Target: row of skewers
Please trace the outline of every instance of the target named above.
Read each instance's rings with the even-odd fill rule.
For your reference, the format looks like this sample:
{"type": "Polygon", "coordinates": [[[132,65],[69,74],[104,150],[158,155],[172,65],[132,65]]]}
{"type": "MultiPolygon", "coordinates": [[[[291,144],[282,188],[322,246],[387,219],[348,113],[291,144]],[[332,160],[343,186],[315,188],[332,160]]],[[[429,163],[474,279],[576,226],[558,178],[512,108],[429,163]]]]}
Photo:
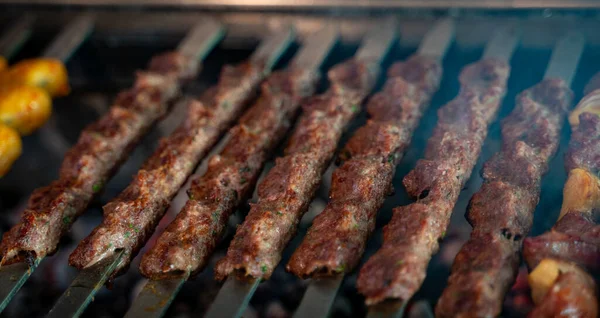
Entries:
{"type": "MultiPolygon", "coordinates": [[[[80,315],[99,287],[124,272],[153,233],[173,198],[190,177],[192,181],[185,206],[141,260],[140,273],[151,279],[132,306],[129,316],[139,316],[157,289],[168,292],[170,299],[156,308],[162,314],[183,282],[203,269],[222,235],[230,215],[247,200],[258,182],[258,199],[239,228],[225,256],[214,268],[217,279],[229,279],[224,288],[246,288],[245,302],[261,280],[269,279],[310,204],[328,166],[333,160],[342,135],[375,85],[383,59],[395,40],[393,20],[369,33],[354,57],[328,71],[330,90],[314,97],[320,66],[336,39],[336,30],[328,29],[307,39],[301,51],[286,70],[269,74],[275,62],[293,40],[293,29],[284,29],[267,39],[245,63],[223,67],[219,83],[188,104],[187,117],[172,134],[163,139],[132,180],[131,185],[104,207],[104,219],[73,252],[68,262],[82,272],[48,315],[55,316],[80,315]],[[272,151],[290,130],[291,134],[283,155],[259,183],[258,178],[272,151]],[[209,159],[206,173],[194,175],[195,168],[228,130],[223,150],[209,159]]],[[[592,277],[599,263],[598,226],[593,222],[600,196],[598,177],[599,90],[584,99],[571,120],[574,130],[567,162],[570,173],[560,220],[550,233],[537,238],[524,239],[529,231],[543,173],[556,152],[562,125],[572,105],[573,94],[569,88],[584,42],[578,35],[569,35],[557,44],[544,81],[518,95],[516,108],[503,122],[503,148],[483,168],[485,183],[471,201],[467,218],[474,228],[471,238],[458,254],[447,287],[435,310],[438,316],[499,316],[503,299],[515,277],[523,245],[525,258],[532,270],[530,277],[534,301],[539,305],[531,315],[542,317],[554,315],[568,308],[590,318],[598,315],[596,288],[592,277]]],[[[428,263],[443,238],[459,194],[475,166],[490,124],[494,121],[505,94],[511,56],[519,37],[513,27],[502,30],[491,39],[481,60],[464,68],[459,79],[462,86],[457,97],[437,111],[439,120],[422,161],[403,179],[407,192],[418,200],[413,204],[395,209],[393,218],[385,228],[383,246],[361,269],[357,285],[370,306],[390,299],[409,300],[423,283],[428,263]]],[[[453,21],[443,20],[429,32],[414,56],[391,67],[383,90],[372,97],[367,104],[368,122],[356,131],[339,155],[340,165],[333,174],[330,200],[287,265],[287,270],[303,278],[322,278],[334,280],[333,296],[344,274],[356,269],[385,197],[392,192],[392,177],[420,119],[440,84],[443,56],[452,39],[453,21]]],[[[76,145],[68,151],[61,167],[59,179],[33,193],[19,223],[5,234],[0,245],[2,272],[17,268],[22,278],[11,284],[13,295],[43,258],[55,252],[63,235],[120,166],[143,135],[168,112],[186,80],[192,79],[199,71],[198,59],[211,49],[222,32],[221,25],[209,21],[193,31],[177,50],[154,58],[146,71],[140,72],[133,87],[119,95],[108,113],[83,130],[76,145]]],[[[208,316],[227,315],[219,305],[220,294],[208,316]]],[[[239,315],[237,303],[229,306],[239,315]]],[[[302,304],[297,315],[306,315],[302,304]]]]}

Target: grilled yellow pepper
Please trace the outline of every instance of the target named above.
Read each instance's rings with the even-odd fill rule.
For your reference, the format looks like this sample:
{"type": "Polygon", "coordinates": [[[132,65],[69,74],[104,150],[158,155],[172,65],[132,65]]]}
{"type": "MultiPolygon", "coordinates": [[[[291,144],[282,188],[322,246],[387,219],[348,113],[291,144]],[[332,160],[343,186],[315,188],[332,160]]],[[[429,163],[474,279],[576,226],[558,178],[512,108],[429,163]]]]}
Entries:
{"type": "Polygon", "coordinates": [[[3,89],[0,89],[0,123],[10,127],[16,130],[22,135],[28,135],[43,125],[51,115],[52,107],[52,102],[50,97],[47,92],[40,88],[32,86],[14,86],[3,89]]]}
{"type": "Polygon", "coordinates": [[[9,170],[11,166],[17,158],[21,155],[22,151],[22,145],[20,137],[18,133],[13,129],[5,125],[0,124],[0,177],[4,176],[9,170]]]}
{"type": "Polygon", "coordinates": [[[0,72],[2,72],[5,68],[6,70],[7,63],[6,59],[4,57],[0,56],[0,72]]]}
{"type": "Polygon", "coordinates": [[[63,96],[68,94],[70,90],[67,71],[64,65],[58,59],[38,58],[34,59],[24,60],[15,64],[2,73],[0,77],[0,87],[8,87],[18,85],[34,86],[46,90],[52,97],[63,96]]]}

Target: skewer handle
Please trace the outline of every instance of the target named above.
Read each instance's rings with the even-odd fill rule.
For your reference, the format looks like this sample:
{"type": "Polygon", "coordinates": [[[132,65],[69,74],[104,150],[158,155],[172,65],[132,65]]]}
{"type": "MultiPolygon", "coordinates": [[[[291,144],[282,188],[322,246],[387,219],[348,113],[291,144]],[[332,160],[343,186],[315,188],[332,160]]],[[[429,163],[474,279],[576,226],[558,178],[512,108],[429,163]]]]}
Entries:
{"type": "Polygon", "coordinates": [[[24,263],[19,263],[3,266],[0,270],[0,313],[4,310],[16,294],[34,271],[41,260],[38,260],[31,265],[24,263]]]}
{"type": "Polygon", "coordinates": [[[296,55],[291,63],[294,68],[306,70],[318,70],[335,44],[338,38],[338,30],[332,26],[327,26],[309,37],[304,43],[299,53],[296,55]]]}
{"type": "Polygon", "coordinates": [[[275,65],[279,58],[291,44],[295,37],[295,30],[292,25],[270,36],[264,41],[260,45],[251,56],[250,60],[255,63],[264,63],[264,67],[266,71],[270,71],[275,65]]]}
{"type": "Polygon", "coordinates": [[[87,306],[92,300],[97,291],[102,288],[120,261],[124,254],[122,250],[120,253],[116,253],[110,257],[108,257],[94,266],[82,270],[68,288],[61,296],[46,317],[52,318],[73,317],[79,317],[83,312],[87,306]]]}
{"type": "Polygon", "coordinates": [[[53,58],[66,62],[92,31],[94,26],[94,17],[90,14],[84,13],[76,18],[76,19],[67,25],[47,48],[42,55],[43,56],[49,58],[53,58]]]}
{"type": "Polygon", "coordinates": [[[124,317],[129,318],[143,317],[146,318],[156,318],[163,317],[175,297],[187,279],[187,276],[182,278],[165,279],[156,281],[152,280],[148,281],[140,293],[133,302],[130,308],[124,317]]]}
{"type": "Polygon", "coordinates": [[[497,31],[492,38],[486,45],[484,53],[482,58],[495,58],[503,60],[509,62],[517,46],[520,36],[520,32],[517,24],[512,23],[505,26],[497,31]]]}
{"type": "Polygon", "coordinates": [[[186,56],[194,57],[200,60],[205,59],[208,54],[217,43],[223,38],[225,31],[222,25],[213,19],[207,18],[207,19],[195,25],[177,47],[177,51],[186,56]]]}
{"type": "Polygon", "coordinates": [[[17,22],[12,25],[8,30],[9,31],[4,32],[0,40],[0,55],[8,60],[13,56],[26,41],[30,36],[32,32],[32,28],[35,18],[30,15],[26,15],[19,18],[17,22]]]}
{"type": "Polygon", "coordinates": [[[562,78],[569,85],[570,85],[574,76],[582,53],[584,48],[585,42],[584,36],[579,32],[570,32],[564,36],[556,43],[548,66],[544,78],[562,78]]]}
{"type": "Polygon", "coordinates": [[[335,298],[343,280],[344,276],[341,275],[334,278],[328,278],[312,281],[308,287],[298,309],[296,311],[293,316],[294,318],[311,317],[327,317],[333,305],[335,298]]]}
{"type": "Polygon", "coordinates": [[[220,290],[215,300],[212,304],[204,318],[222,318],[227,317],[238,318],[242,316],[251,298],[261,281],[260,279],[256,279],[249,281],[240,281],[234,277],[230,276],[220,290]]]}
{"type": "Polygon", "coordinates": [[[417,51],[419,55],[436,57],[441,60],[445,55],[449,47],[453,40],[455,32],[455,21],[451,18],[444,18],[436,23],[427,33],[419,46],[418,51],[417,51]]]}
{"type": "Polygon", "coordinates": [[[395,300],[386,302],[373,306],[369,307],[368,313],[367,314],[367,318],[402,318],[404,315],[408,301],[395,300]]]}
{"type": "Polygon", "coordinates": [[[392,47],[397,35],[396,28],[397,30],[397,22],[394,17],[390,17],[381,24],[374,27],[366,34],[356,54],[356,58],[360,60],[373,60],[381,63],[384,58],[392,47]]]}

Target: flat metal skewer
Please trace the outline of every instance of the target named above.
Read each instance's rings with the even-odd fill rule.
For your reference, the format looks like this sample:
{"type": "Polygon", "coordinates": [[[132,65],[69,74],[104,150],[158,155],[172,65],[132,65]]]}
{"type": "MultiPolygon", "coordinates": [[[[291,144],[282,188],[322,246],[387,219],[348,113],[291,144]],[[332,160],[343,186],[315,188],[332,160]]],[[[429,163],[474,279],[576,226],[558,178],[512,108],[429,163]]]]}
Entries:
{"type": "MultiPolygon", "coordinates": [[[[57,59],[64,63],[68,62],[67,61],[88,37],[92,32],[94,25],[94,16],[88,13],[83,13],[77,17],[65,27],[50,45],[46,48],[42,54],[43,57],[57,59]]],[[[52,153],[62,156],[69,149],[70,144],[57,128],[57,122],[56,117],[50,117],[47,123],[40,128],[39,135],[42,143],[52,151],[52,153]]]]}
{"type": "MultiPolygon", "coordinates": [[[[93,27],[93,18],[86,14],[80,16],[66,26],[52,42],[45,51],[43,56],[47,57],[58,58],[64,63],[77,49],[91,31],[93,27]]],[[[0,313],[4,310],[8,304],[44,258],[38,258],[30,261],[0,267],[0,313]]],[[[23,35],[23,32],[30,33],[30,28],[34,18],[26,17],[11,33],[8,37],[17,41],[24,41],[28,36],[23,35]]],[[[10,45],[10,41],[3,38],[0,43],[0,47],[14,50],[14,45],[10,45]]],[[[43,132],[40,136],[47,136],[43,132]]]]}
{"type": "MultiPolygon", "coordinates": [[[[338,291],[342,284],[345,275],[336,275],[338,276],[317,279],[313,280],[310,284],[299,306],[293,317],[326,317],[331,309],[338,291]]],[[[439,21],[428,31],[417,50],[418,54],[426,56],[435,57],[439,60],[442,60],[453,40],[454,36],[455,22],[451,19],[447,18],[439,21]]]]}
{"type": "Polygon", "coordinates": [[[0,56],[1,56],[8,60],[16,53],[29,38],[32,32],[32,27],[35,20],[32,15],[24,15],[18,19],[18,21],[11,25],[7,31],[3,33],[0,39],[0,56]]]}
{"type": "MultiPolygon", "coordinates": [[[[187,281],[189,274],[184,277],[164,280],[150,281],[145,285],[127,313],[125,317],[162,317],[166,311],[183,284],[187,281]]],[[[296,67],[307,70],[316,70],[322,64],[337,41],[338,31],[332,27],[326,27],[314,36],[309,38],[291,62],[291,67],[296,67]]],[[[249,281],[241,281],[234,279],[228,279],[218,294],[225,292],[229,297],[225,299],[217,297],[211,308],[220,308],[218,313],[220,317],[235,316],[241,316],[254,292],[260,283],[260,278],[249,281]]],[[[264,49],[257,49],[257,54],[264,56],[270,50],[264,49]]],[[[268,70],[277,62],[275,58],[272,62],[266,62],[268,70]]],[[[253,61],[261,62],[263,58],[252,57],[253,61]]],[[[279,55],[273,47],[273,56],[279,55]]]]}
{"type": "Polygon", "coordinates": [[[55,317],[59,318],[66,317],[79,317],[83,312],[87,306],[93,299],[96,292],[101,289],[121,260],[125,252],[121,251],[99,262],[99,263],[80,272],[72,283],[62,295],[46,317],[55,317]]]}
{"type": "Polygon", "coordinates": [[[85,13],[80,15],[73,21],[66,26],[55,39],[44,51],[41,55],[44,57],[57,59],[65,63],[86,39],[91,33],[94,27],[94,17],[90,14],[85,13]]]}
{"type": "MultiPolygon", "coordinates": [[[[491,39],[486,45],[482,59],[489,58],[495,58],[509,62],[518,44],[520,36],[518,25],[514,24],[510,24],[497,31],[491,39]]],[[[407,305],[410,299],[400,300],[389,300],[376,305],[369,306],[367,317],[370,318],[399,318],[403,317],[407,305]]]]}
{"type": "Polygon", "coordinates": [[[545,79],[552,78],[562,78],[569,85],[571,85],[574,76],[582,53],[585,45],[585,40],[583,35],[579,32],[570,32],[559,39],[554,48],[550,60],[549,65],[544,76],[545,79]]]}

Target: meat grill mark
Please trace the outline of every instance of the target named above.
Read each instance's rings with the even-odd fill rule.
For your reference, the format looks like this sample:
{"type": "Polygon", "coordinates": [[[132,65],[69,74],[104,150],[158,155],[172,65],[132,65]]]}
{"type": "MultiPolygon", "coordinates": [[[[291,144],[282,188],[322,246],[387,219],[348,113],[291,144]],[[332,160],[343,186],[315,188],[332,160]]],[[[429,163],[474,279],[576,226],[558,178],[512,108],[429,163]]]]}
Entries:
{"type": "Polygon", "coordinates": [[[153,58],[147,71],[138,72],[134,87],[119,94],[114,104],[106,114],[83,130],[78,141],[66,154],[59,172],[59,179],[45,187],[39,188],[33,192],[18,224],[4,234],[0,247],[2,258],[2,264],[10,264],[40,258],[55,252],[60,239],[69,229],[78,216],[83,213],[92,199],[112,176],[152,125],[167,113],[170,105],[179,95],[180,84],[197,73],[199,63],[194,59],[190,59],[173,51],[153,58]]]}
{"type": "Polygon", "coordinates": [[[395,169],[410,141],[413,133],[422,115],[427,108],[434,92],[438,90],[442,71],[440,63],[434,59],[417,55],[404,62],[397,63],[390,69],[389,78],[383,91],[375,95],[371,100],[367,108],[372,118],[366,125],[358,129],[342,151],[344,164],[333,173],[330,195],[330,201],[324,210],[315,219],[305,238],[288,263],[287,270],[301,277],[328,276],[349,272],[355,267],[363,254],[366,242],[375,227],[376,216],[392,186],[391,182],[395,169]]]}
{"type": "Polygon", "coordinates": [[[420,287],[425,277],[428,264],[432,256],[439,248],[439,242],[444,236],[455,203],[476,162],[487,134],[488,125],[494,120],[506,90],[509,67],[506,62],[494,59],[483,59],[464,68],[459,78],[461,86],[458,96],[438,111],[438,123],[426,149],[425,158],[418,161],[416,167],[404,178],[403,182],[409,194],[419,200],[415,203],[394,209],[392,218],[389,224],[385,226],[383,244],[380,250],[369,259],[360,272],[357,284],[359,291],[366,296],[366,303],[370,305],[391,298],[409,299],[420,287]]]}
{"type": "Polygon", "coordinates": [[[251,193],[260,172],[271,151],[282,139],[297,114],[303,99],[313,94],[318,78],[318,74],[303,70],[291,68],[291,70],[273,74],[263,86],[261,97],[256,104],[247,111],[237,126],[232,129],[230,139],[220,154],[211,158],[205,175],[192,181],[191,187],[188,191],[189,199],[174,221],[167,227],[157,240],[157,244],[144,255],[139,269],[143,275],[152,279],[181,276],[200,271],[220,238],[229,217],[239,205],[243,203],[251,193]]]}
{"type": "MultiPolygon", "coordinates": [[[[182,123],[171,135],[161,140],[159,147],[145,162],[131,183],[120,195],[104,206],[104,220],[85,239],[81,241],[69,258],[69,264],[80,269],[92,266],[121,250],[126,251],[113,275],[128,268],[129,264],[154,231],[158,223],[163,216],[175,194],[191,174],[199,162],[240,115],[264,78],[263,65],[250,63],[243,63],[237,66],[225,66],[220,77],[219,83],[204,94],[200,100],[189,103],[186,119],[182,123]]],[[[263,106],[260,111],[270,111],[263,106]]]]}
{"type": "Polygon", "coordinates": [[[350,60],[334,67],[328,74],[331,85],[330,90],[324,94],[316,97],[302,107],[304,111],[285,151],[285,156],[277,159],[275,167],[271,169],[258,187],[258,202],[253,205],[243,224],[239,226],[225,258],[216,263],[215,274],[217,279],[223,279],[232,273],[242,276],[269,278],[280,260],[283,249],[296,232],[298,224],[313,198],[324,173],[330,162],[343,132],[359,110],[361,103],[371,90],[377,78],[379,71],[379,63],[350,60]]]}
{"type": "Polygon", "coordinates": [[[561,130],[567,113],[572,105],[573,93],[562,79],[546,79],[533,87],[524,91],[517,97],[515,109],[502,123],[503,146],[501,151],[495,155],[484,165],[483,172],[484,183],[481,188],[471,199],[466,218],[473,227],[470,238],[460,250],[454,261],[448,283],[436,307],[436,315],[440,317],[485,316],[498,316],[502,309],[504,297],[515,280],[520,262],[520,253],[523,240],[530,230],[533,222],[533,213],[539,200],[541,180],[558,148],[561,130]]]}
{"type": "MultiPolygon", "coordinates": [[[[597,286],[593,279],[586,275],[584,271],[596,275],[600,272],[600,226],[595,221],[600,205],[599,189],[600,183],[598,176],[600,169],[600,117],[592,108],[590,113],[586,107],[579,117],[579,124],[574,126],[565,160],[565,168],[570,174],[564,187],[563,204],[560,218],[550,231],[539,236],[526,238],[523,245],[523,255],[529,268],[534,269],[543,259],[555,259],[572,263],[582,270],[579,271],[561,273],[551,287],[542,301],[530,312],[530,317],[562,317],[567,313],[580,317],[594,317],[598,315],[597,286]]],[[[590,97],[600,94],[599,90],[592,91],[586,88],[590,93],[583,99],[582,103],[590,97]]],[[[598,74],[590,81],[587,88],[598,84],[598,74]]]]}

